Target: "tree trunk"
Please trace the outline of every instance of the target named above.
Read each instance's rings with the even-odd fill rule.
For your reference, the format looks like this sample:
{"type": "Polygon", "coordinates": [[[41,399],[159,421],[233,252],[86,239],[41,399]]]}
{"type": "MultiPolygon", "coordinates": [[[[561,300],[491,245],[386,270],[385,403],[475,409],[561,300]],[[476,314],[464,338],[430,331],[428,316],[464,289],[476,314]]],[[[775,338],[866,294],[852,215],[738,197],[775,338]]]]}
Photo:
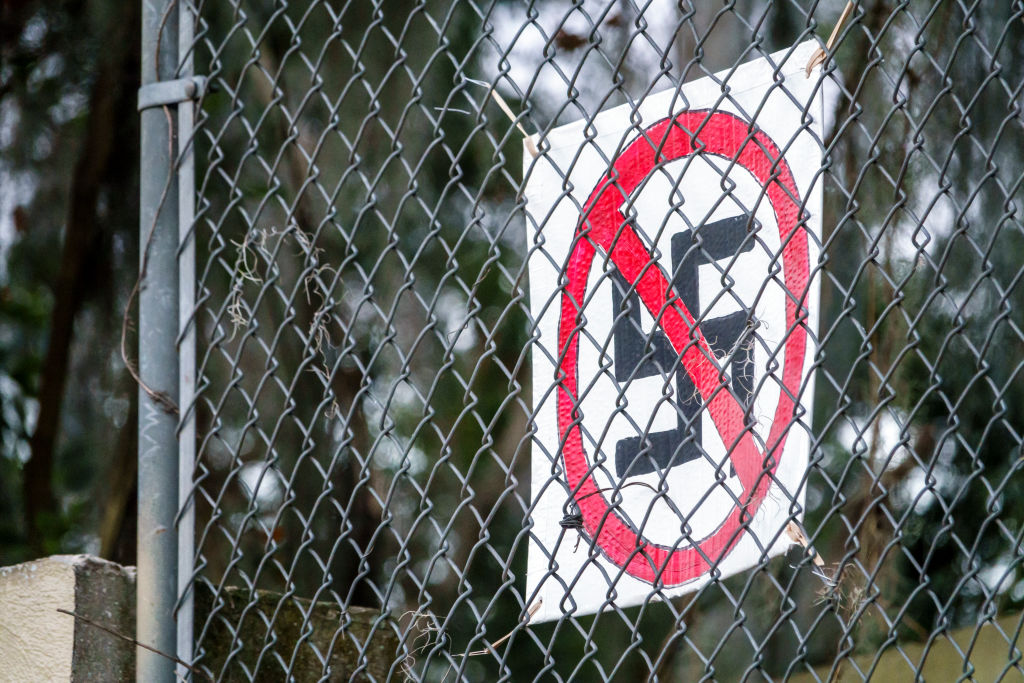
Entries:
{"type": "Polygon", "coordinates": [[[117,109],[124,83],[125,61],[136,59],[137,3],[124,3],[120,15],[113,17],[109,33],[107,58],[102,60],[90,96],[87,130],[71,179],[67,218],[59,273],[53,288],[54,304],[51,316],[46,355],[40,382],[38,420],[30,441],[31,455],[24,468],[23,492],[30,547],[38,554],[49,552],[47,541],[60,531],[58,502],[54,493],[53,478],[55,451],[61,424],[62,408],[75,322],[90,271],[86,266],[91,248],[99,234],[97,204],[104,178],[109,170],[119,131],[117,109]]]}

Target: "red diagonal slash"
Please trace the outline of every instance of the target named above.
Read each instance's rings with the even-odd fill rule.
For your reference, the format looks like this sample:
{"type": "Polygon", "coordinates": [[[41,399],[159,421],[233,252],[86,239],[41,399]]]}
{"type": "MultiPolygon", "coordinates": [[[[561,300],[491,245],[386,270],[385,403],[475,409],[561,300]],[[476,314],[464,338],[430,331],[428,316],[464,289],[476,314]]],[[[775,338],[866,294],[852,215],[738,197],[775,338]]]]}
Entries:
{"type": "Polygon", "coordinates": [[[629,145],[594,189],[583,210],[567,269],[568,282],[562,297],[558,347],[564,351],[558,410],[567,482],[582,514],[584,527],[603,553],[616,565],[637,579],[672,587],[701,576],[733,549],[765,498],[783,450],[788,430],[795,417],[792,397],[799,394],[807,341],[807,327],[796,324],[798,311],[794,298],[806,293],[809,275],[808,235],[799,226],[801,200],[792,174],[778,147],[766,134],[731,113],[703,110],[686,112],[651,125],[629,145]],[[698,391],[722,439],[744,491],[739,504],[714,533],[692,546],[661,546],[645,539],[612,508],[598,490],[583,444],[578,411],[578,357],[581,308],[597,246],[606,253],[668,337],[698,391]],[[784,283],[792,296],[786,296],[786,322],[789,333],[784,346],[782,373],[783,387],[763,454],[744,425],[744,411],[725,384],[712,352],[692,316],[653,257],[618,209],[657,166],[696,154],[723,157],[750,173],[764,190],[776,216],[781,239],[784,283]]]}

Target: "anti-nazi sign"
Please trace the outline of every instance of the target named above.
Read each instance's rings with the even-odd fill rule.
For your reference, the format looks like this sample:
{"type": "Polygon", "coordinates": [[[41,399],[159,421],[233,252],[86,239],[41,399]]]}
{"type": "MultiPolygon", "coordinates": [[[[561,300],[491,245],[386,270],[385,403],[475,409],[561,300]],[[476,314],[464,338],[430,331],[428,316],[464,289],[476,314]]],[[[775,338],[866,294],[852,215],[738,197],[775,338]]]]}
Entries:
{"type": "Polygon", "coordinates": [[[531,307],[540,338],[533,356],[533,387],[537,429],[532,469],[533,524],[528,571],[529,600],[542,602],[536,620],[597,611],[613,602],[621,607],[691,590],[712,579],[741,571],[784,551],[791,541],[782,533],[788,521],[802,517],[803,477],[807,464],[812,360],[818,296],[813,274],[820,242],[821,100],[801,71],[814,46],[808,45],[745,65],[729,76],[729,96],[710,78],[646,99],[636,111],[626,106],[600,114],[593,122],[567,125],[548,134],[549,153],[527,169],[531,307]]]}

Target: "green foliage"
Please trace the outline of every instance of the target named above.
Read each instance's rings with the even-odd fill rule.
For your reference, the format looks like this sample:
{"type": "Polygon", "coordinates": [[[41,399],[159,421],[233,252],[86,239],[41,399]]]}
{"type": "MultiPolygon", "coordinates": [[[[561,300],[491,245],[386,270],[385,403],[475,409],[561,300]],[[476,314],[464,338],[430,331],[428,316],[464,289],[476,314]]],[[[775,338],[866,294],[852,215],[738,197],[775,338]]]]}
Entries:
{"type": "MultiPolygon", "coordinates": [[[[135,232],[137,228],[137,124],[132,102],[137,76],[111,60],[136,45],[137,32],[123,4],[98,1],[74,3],[23,2],[6,5],[0,15],[0,254],[0,396],[0,565],[25,560],[39,553],[98,551],[98,521],[109,492],[106,485],[127,411],[121,408],[134,400],[134,390],[123,381],[124,369],[117,358],[120,312],[136,268],[135,232]],[[70,363],[53,456],[52,488],[57,506],[41,514],[36,532],[27,525],[23,487],[40,409],[40,394],[47,371],[47,351],[52,345],[67,346],[70,363]],[[81,230],[83,226],[68,227],[73,189],[88,180],[98,182],[98,192],[89,207],[92,238],[79,256],[83,266],[79,280],[61,290],[62,248],[69,230],[81,230]],[[88,164],[89,136],[97,133],[96,121],[90,121],[90,105],[99,95],[115,98],[115,119],[107,121],[117,142],[110,160],[98,166],[88,164]],[[52,318],[61,298],[72,305],[75,321],[72,336],[53,338],[52,318]],[[97,94],[97,81],[104,69],[115,72],[117,87],[97,94]],[[124,35],[132,36],[121,50],[105,49],[104,41],[124,35]]],[[[137,62],[137,52],[126,59],[137,62]]]]}

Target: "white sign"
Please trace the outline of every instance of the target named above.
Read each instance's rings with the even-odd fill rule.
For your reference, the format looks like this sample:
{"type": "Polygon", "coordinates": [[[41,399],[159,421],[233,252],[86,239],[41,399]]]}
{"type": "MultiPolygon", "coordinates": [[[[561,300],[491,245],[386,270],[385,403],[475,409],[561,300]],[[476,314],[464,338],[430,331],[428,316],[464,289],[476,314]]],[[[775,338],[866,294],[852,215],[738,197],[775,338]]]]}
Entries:
{"type": "Polygon", "coordinates": [[[528,601],[539,606],[534,622],[597,612],[613,604],[625,607],[689,592],[712,580],[756,566],[788,549],[787,522],[802,518],[808,451],[819,287],[816,276],[821,237],[823,100],[819,78],[806,78],[804,69],[817,44],[810,42],[721,74],[645,98],[636,109],[625,105],[548,133],[549,152],[535,161],[525,154],[531,310],[539,337],[532,360],[536,432],[532,460],[532,527],[527,580],[528,601]]]}

